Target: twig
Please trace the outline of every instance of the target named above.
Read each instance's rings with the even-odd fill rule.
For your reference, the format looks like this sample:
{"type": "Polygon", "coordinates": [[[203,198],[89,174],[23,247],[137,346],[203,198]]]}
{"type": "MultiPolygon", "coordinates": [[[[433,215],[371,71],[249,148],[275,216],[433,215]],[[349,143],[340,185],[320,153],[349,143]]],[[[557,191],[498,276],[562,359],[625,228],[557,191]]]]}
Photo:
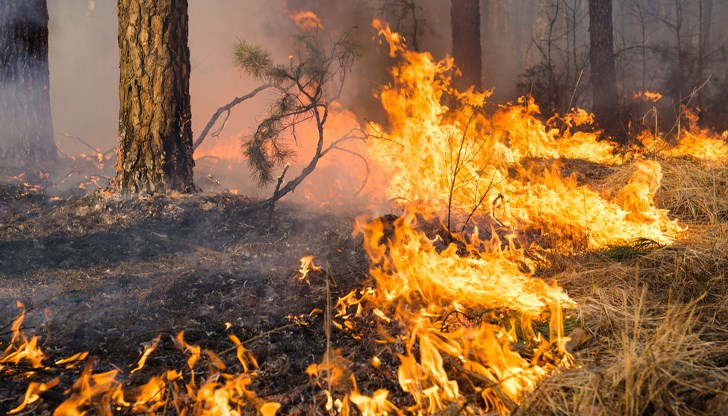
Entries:
{"type": "Polygon", "coordinates": [[[682,98],[678,100],[678,103],[685,101],[684,108],[680,108],[678,116],[676,121],[666,135],[670,135],[677,127],[677,138],[679,141],[681,130],[681,119],[684,115],[688,106],[690,105],[692,101],[697,95],[709,82],[712,76],[713,75],[709,75],[705,81],[700,85],[694,88],[691,92],[686,98],[682,98]]]}
{"type": "Polygon", "coordinates": [[[450,233],[451,227],[452,202],[455,190],[455,187],[458,175],[460,173],[461,165],[460,166],[464,146],[469,128],[476,113],[474,108],[473,111],[469,118],[462,135],[454,167],[453,168],[453,175],[448,196],[448,205],[446,227],[450,233]]]}
{"type": "Polygon", "coordinates": [[[118,149],[117,148],[116,145],[108,150],[102,153],[102,155],[105,159],[107,155],[111,154],[118,149]]]}
{"type": "Polygon", "coordinates": [[[580,72],[573,90],[568,106],[565,112],[566,113],[570,112],[575,97],[580,83],[584,72],[583,68],[580,72]]]}
{"type": "MultiPolygon", "coordinates": [[[[293,327],[298,326],[298,324],[294,323],[290,323],[284,325],[259,334],[241,342],[241,344],[245,345],[262,338],[277,332],[293,327]]],[[[218,355],[223,355],[234,351],[239,347],[234,346],[229,348],[218,353],[218,355]]]]}
{"type": "Polygon", "coordinates": [[[494,172],[488,185],[486,190],[482,194],[468,215],[460,231],[463,232],[472,218],[485,201],[485,199],[493,188],[495,186],[499,184],[505,180],[504,178],[496,184],[494,184],[495,172],[494,172]]]}
{"type": "Polygon", "coordinates": [[[273,87],[273,84],[265,84],[256,88],[249,93],[234,99],[227,104],[219,108],[213,115],[203,130],[195,141],[192,147],[193,153],[204,140],[219,118],[223,113],[227,113],[226,117],[221,127],[213,134],[214,136],[219,135],[224,127],[229,116],[232,108],[241,103],[253,97],[263,90],[273,87]]]}
{"type": "Polygon", "coordinates": [[[355,196],[360,194],[366,186],[368,182],[371,172],[367,159],[362,155],[352,150],[344,148],[337,146],[333,146],[330,148],[347,153],[360,159],[363,163],[366,171],[365,176],[359,188],[354,194],[355,196]]]}

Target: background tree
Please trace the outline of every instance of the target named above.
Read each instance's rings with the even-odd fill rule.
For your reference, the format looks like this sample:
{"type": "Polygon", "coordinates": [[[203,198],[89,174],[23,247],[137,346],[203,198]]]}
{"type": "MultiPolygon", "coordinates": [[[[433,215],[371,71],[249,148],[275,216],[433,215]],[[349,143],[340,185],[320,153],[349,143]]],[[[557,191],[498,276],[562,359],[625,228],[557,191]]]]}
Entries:
{"type": "Polygon", "coordinates": [[[477,90],[481,89],[482,67],[482,56],[480,26],[480,0],[451,0],[452,49],[452,55],[462,75],[454,81],[457,88],[464,89],[474,85],[477,90]]]}
{"type": "Polygon", "coordinates": [[[421,39],[428,28],[428,24],[422,15],[423,11],[422,7],[414,0],[382,0],[380,5],[379,16],[385,21],[389,22],[394,31],[405,36],[413,51],[421,51],[421,39]]]}
{"type": "Polygon", "coordinates": [[[190,98],[189,94],[190,56],[187,42],[188,32],[187,0],[118,0],[118,11],[120,62],[120,107],[118,136],[119,142],[117,172],[113,185],[119,192],[131,194],[147,193],[152,194],[174,191],[185,192],[194,192],[190,98]]]}
{"type": "Polygon", "coordinates": [[[26,167],[57,159],[57,151],[53,138],[49,90],[48,43],[48,12],[46,0],[1,0],[0,5],[0,166],[11,167],[26,167]]]}
{"type": "Polygon", "coordinates": [[[612,0],[589,0],[589,15],[591,86],[592,84],[593,99],[592,108],[599,126],[604,129],[605,134],[623,142],[627,136],[620,135],[619,116],[619,101],[616,82],[616,73],[614,56],[612,12],[612,0]]]}

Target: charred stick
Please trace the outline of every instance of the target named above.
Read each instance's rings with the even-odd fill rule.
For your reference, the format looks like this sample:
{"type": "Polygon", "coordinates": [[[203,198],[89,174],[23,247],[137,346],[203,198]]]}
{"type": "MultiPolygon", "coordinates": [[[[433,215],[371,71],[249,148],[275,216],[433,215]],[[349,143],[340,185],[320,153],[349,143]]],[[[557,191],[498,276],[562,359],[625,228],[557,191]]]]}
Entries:
{"type": "Polygon", "coordinates": [[[38,393],[38,396],[44,399],[44,400],[56,403],[62,403],[66,401],[66,400],[70,398],[68,395],[50,390],[46,390],[38,393]]]}

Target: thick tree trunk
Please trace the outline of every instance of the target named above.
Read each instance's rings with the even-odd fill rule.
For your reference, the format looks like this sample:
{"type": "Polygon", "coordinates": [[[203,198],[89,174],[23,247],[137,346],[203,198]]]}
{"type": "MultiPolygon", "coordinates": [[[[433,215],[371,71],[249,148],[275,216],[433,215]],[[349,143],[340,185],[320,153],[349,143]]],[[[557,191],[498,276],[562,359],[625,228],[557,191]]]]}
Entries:
{"type": "Polygon", "coordinates": [[[455,79],[455,85],[460,89],[466,89],[472,85],[479,91],[482,87],[481,83],[482,73],[482,56],[480,26],[480,0],[451,0],[451,14],[453,57],[456,65],[461,72],[461,76],[455,79]]]}
{"type": "Polygon", "coordinates": [[[600,127],[604,129],[606,135],[613,137],[619,141],[624,142],[627,138],[620,134],[620,126],[619,107],[614,56],[613,39],[612,0],[589,0],[590,44],[590,55],[591,81],[593,93],[593,111],[600,127]]]}
{"type": "Polygon", "coordinates": [[[48,53],[48,12],[46,0],[0,0],[0,167],[29,167],[56,159],[57,153],[53,136],[50,107],[48,53]]]}
{"type": "Polygon", "coordinates": [[[175,191],[187,193],[194,191],[190,99],[189,93],[190,57],[187,41],[188,33],[187,0],[118,0],[119,28],[118,40],[120,52],[120,82],[119,86],[120,102],[118,163],[114,187],[123,194],[154,194],[175,191]]]}

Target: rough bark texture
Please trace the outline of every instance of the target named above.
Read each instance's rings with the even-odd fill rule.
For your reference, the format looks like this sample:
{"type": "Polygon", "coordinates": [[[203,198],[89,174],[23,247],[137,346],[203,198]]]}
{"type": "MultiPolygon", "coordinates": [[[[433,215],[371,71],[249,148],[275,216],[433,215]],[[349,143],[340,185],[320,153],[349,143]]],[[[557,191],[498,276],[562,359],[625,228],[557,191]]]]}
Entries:
{"type": "Polygon", "coordinates": [[[53,160],[57,157],[57,150],[54,144],[50,109],[48,51],[48,13],[46,0],[0,0],[0,167],[28,167],[53,160]]]}
{"type": "Polygon", "coordinates": [[[117,173],[114,183],[115,188],[124,194],[155,194],[176,191],[185,193],[194,191],[193,174],[191,116],[189,91],[190,57],[187,41],[188,35],[187,0],[118,0],[119,23],[120,75],[119,92],[120,96],[119,141],[117,173]]]}
{"type": "Polygon", "coordinates": [[[474,85],[477,91],[481,89],[482,65],[482,56],[480,26],[480,0],[451,0],[452,50],[455,63],[463,75],[455,79],[455,85],[462,90],[474,85]]]}
{"type": "Polygon", "coordinates": [[[612,0],[589,0],[590,44],[590,55],[591,81],[593,93],[593,109],[597,122],[607,135],[619,140],[618,134],[620,133],[619,118],[619,107],[614,56],[613,41],[612,0]]]}

